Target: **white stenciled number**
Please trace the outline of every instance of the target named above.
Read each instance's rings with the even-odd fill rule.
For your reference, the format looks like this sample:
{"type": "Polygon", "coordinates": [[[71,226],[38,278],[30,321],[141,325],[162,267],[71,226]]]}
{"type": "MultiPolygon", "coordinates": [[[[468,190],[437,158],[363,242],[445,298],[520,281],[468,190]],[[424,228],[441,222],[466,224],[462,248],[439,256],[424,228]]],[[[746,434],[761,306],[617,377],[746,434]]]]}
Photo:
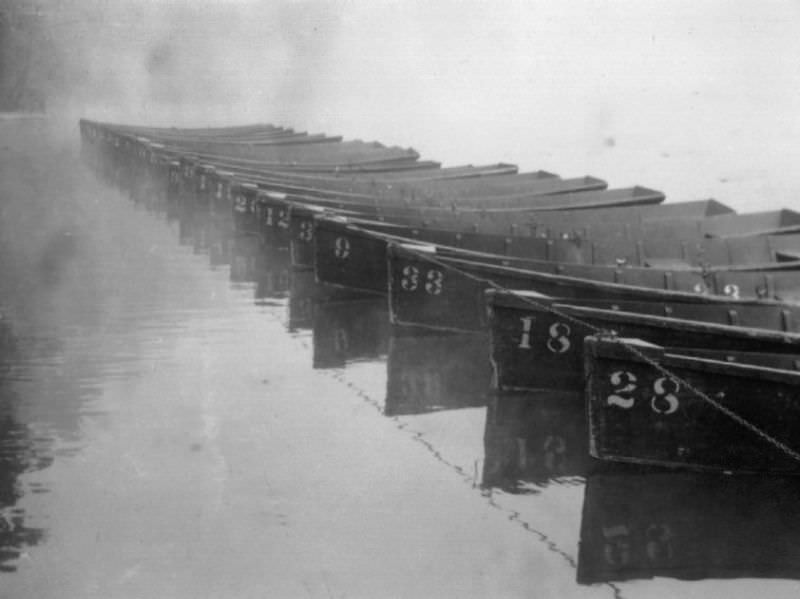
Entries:
{"type": "Polygon", "coordinates": [[[334,254],[337,258],[342,259],[346,259],[350,254],[350,244],[348,239],[343,237],[338,237],[335,241],[335,245],[334,254]]]}
{"type": "Polygon", "coordinates": [[[289,226],[289,217],[288,210],[284,209],[278,211],[277,216],[277,226],[281,228],[287,229],[289,226]]]}
{"type": "Polygon", "coordinates": [[[519,318],[522,322],[522,333],[520,342],[517,348],[526,349],[531,349],[530,340],[530,334],[532,326],[534,319],[532,316],[527,316],[519,318]]]}
{"type": "Polygon", "coordinates": [[[349,340],[347,332],[344,328],[337,328],[334,332],[334,344],[335,350],[339,353],[346,352],[349,347],[349,340]]]}
{"type": "Polygon", "coordinates": [[[435,295],[441,294],[442,290],[443,273],[436,269],[427,271],[425,289],[428,294],[435,295]]]}
{"type": "Polygon", "coordinates": [[[246,202],[247,204],[246,198],[242,195],[241,194],[236,196],[236,210],[239,212],[245,212],[246,210],[246,202]]]}
{"type": "Polygon", "coordinates": [[[270,206],[266,206],[264,214],[264,224],[268,226],[273,226],[273,208],[270,206]]]}
{"type": "Polygon", "coordinates": [[[723,289],[724,295],[732,298],[737,299],[740,297],[740,290],[738,285],[734,284],[726,284],[723,289]]]}
{"type": "Polygon", "coordinates": [[[419,271],[416,267],[408,265],[402,268],[401,288],[406,291],[414,291],[418,288],[419,280],[419,271]]]}
{"type": "MultiPolygon", "coordinates": [[[[680,389],[679,383],[667,377],[660,377],[653,382],[652,389],[653,393],[650,398],[650,408],[657,414],[667,415],[675,413],[679,407],[679,401],[677,395],[680,389]]],[[[626,371],[615,371],[610,376],[610,381],[613,387],[612,392],[607,398],[607,404],[626,409],[633,408],[635,401],[633,394],[637,388],[637,378],[633,373],[626,371]]]]}
{"type": "Polygon", "coordinates": [[[671,414],[677,411],[679,404],[676,394],[680,388],[677,382],[667,377],[662,377],[655,380],[653,386],[654,394],[651,400],[651,407],[654,412],[661,414],[671,414]]]}
{"type": "Polygon", "coordinates": [[[665,524],[652,524],[645,530],[646,546],[646,552],[648,557],[651,562],[656,564],[671,561],[673,558],[673,539],[675,535],[669,525],[665,524]]]}
{"type": "Polygon", "coordinates": [[[559,354],[564,353],[570,349],[571,345],[569,338],[571,332],[570,328],[567,324],[560,322],[556,322],[550,326],[548,331],[549,335],[547,342],[547,347],[551,352],[559,354]]]}
{"type": "Polygon", "coordinates": [[[216,199],[221,199],[222,197],[223,186],[221,182],[217,182],[216,195],[216,199]]]}
{"type": "Polygon", "coordinates": [[[313,238],[313,221],[301,221],[299,234],[298,236],[300,240],[306,242],[310,242],[313,238]]]}
{"type": "Polygon", "coordinates": [[[612,566],[623,566],[629,564],[631,560],[631,554],[630,531],[627,525],[622,524],[614,526],[603,527],[602,532],[605,539],[605,543],[603,552],[606,563],[612,566]]]}
{"type": "Polygon", "coordinates": [[[612,405],[627,409],[633,408],[635,399],[630,395],[637,389],[637,379],[635,375],[627,371],[615,371],[610,376],[610,381],[613,386],[613,393],[607,397],[607,401],[608,405],[612,405]]]}
{"type": "Polygon", "coordinates": [[[564,464],[567,445],[563,437],[556,435],[549,435],[545,440],[543,445],[544,455],[544,465],[547,471],[551,473],[555,473],[563,471],[564,464]]]}

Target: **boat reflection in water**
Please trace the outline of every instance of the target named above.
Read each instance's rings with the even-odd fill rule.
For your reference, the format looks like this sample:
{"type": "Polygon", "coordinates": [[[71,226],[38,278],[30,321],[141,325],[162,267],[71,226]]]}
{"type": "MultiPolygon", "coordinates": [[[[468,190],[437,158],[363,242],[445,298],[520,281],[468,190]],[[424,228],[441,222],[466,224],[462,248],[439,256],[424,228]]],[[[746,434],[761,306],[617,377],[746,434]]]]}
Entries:
{"type": "Polygon", "coordinates": [[[389,341],[387,371],[387,393],[384,412],[388,416],[416,414],[440,410],[485,406],[491,386],[491,369],[486,336],[471,334],[448,334],[424,332],[414,328],[394,326],[389,341]]]}
{"type": "MultiPolygon", "coordinates": [[[[386,297],[337,287],[317,282],[313,269],[302,269],[292,268],[288,250],[280,250],[286,253],[288,279],[289,311],[289,331],[310,330],[315,327],[315,312],[318,306],[325,304],[342,304],[341,308],[331,308],[341,314],[339,321],[343,326],[351,328],[356,325],[351,321],[363,317],[356,312],[345,318],[344,314],[347,310],[344,303],[374,300],[374,302],[362,304],[373,310],[386,305],[386,297]]],[[[389,323],[387,314],[385,322],[389,323]]],[[[319,324],[324,327],[324,322],[319,324]]],[[[380,325],[385,328],[385,324],[380,325]]]]}
{"type": "Polygon", "coordinates": [[[388,307],[385,297],[367,296],[357,299],[339,300],[333,299],[329,301],[321,300],[312,302],[313,336],[313,367],[319,369],[344,367],[348,362],[367,360],[380,360],[386,356],[389,337],[388,307]]]}
{"type": "Polygon", "coordinates": [[[501,489],[513,493],[533,493],[552,482],[579,482],[589,469],[588,436],[584,404],[579,393],[528,392],[524,393],[500,393],[493,396],[488,406],[484,438],[485,455],[482,480],[484,487],[501,489]]]}
{"type": "Polygon", "coordinates": [[[582,584],[650,578],[658,576],[690,580],[709,578],[777,578],[800,579],[800,520],[797,516],[800,502],[800,478],[753,475],[733,475],[661,470],[618,464],[589,476],[586,484],[577,580],[582,584]]]}
{"type": "MultiPolygon", "coordinates": [[[[17,423],[4,407],[0,417],[0,573],[17,570],[15,563],[27,547],[38,544],[44,537],[44,530],[26,525],[26,512],[16,505],[23,496],[19,483],[19,477],[26,472],[47,467],[52,461],[52,457],[38,455],[27,428],[17,423]]],[[[13,393],[7,388],[0,390],[0,401],[5,407],[14,403],[13,393]]]]}
{"type": "MultiPolygon", "coordinates": [[[[547,494],[549,485],[585,485],[578,549],[577,583],[586,585],[661,577],[689,580],[712,578],[800,578],[800,521],[796,517],[800,496],[800,478],[682,472],[620,464],[604,464],[589,457],[585,402],[581,392],[492,392],[488,342],[483,334],[437,332],[389,324],[387,298],[355,292],[318,283],[311,269],[293,269],[288,248],[264,245],[257,236],[237,235],[229,240],[231,281],[256,283],[256,300],[288,299],[288,330],[312,332],[314,369],[343,368],[357,361],[387,362],[384,413],[388,416],[423,414],[443,410],[487,406],[483,443],[482,487],[519,495],[547,494]]],[[[37,466],[30,453],[24,431],[8,419],[0,421],[3,448],[0,476],[0,569],[11,568],[25,546],[39,542],[43,532],[24,525],[25,514],[14,507],[19,497],[16,482],[20,474],[37,466]],[[7,457],[13,445],[13,459],[7,457]]],[[[193,220],[189,240],[196,252],[210,243],[209,232],[193,220]]]]}
{"type": "Polygon", "coordinates": [[[228,265],[232,263],[233,247],[236,236],[233,227],[232,220],[229,215],[210,213],[208,217],[207,235],[209,259],[212,267],[228,265]]]}
{"type": "Polygon", "coordinates": [[[265,246],[261,246],[255,257],[253,264],[254,271],[247,280],[256,282],[255,296],[257,300],[270,299],[284,299],[289,295],[290,283],[290,264],[288,252],[285,248],[273,248],[265,246]]]}
{"type": "Polygon", "coordinates": [[[231,215],[199,210],[190,205],[178,205],[171,214],[178,220],[178,235],[181,245],[190,246],[196,254],[209,256],[211,266],[221,266],[230,264],[232,272],[236,272],[242,266],[233,262],[235,254],[246,255],[247,251],[243,248],[236,248],[238,238],[247,236],[238,236],[233,229],[233,223],[231,215]]]}
{"type": "MultiPolygon", "coordinates": [[[[230,265],[229,278],[232,283],[255,283],[255,299],[257,303],[264,300],[277,299],[285,299],[289,293],[290,285],[290,266],[288,250],[284,248],[274,248],[263,245],[257,236],[236,234],[227,239],[222,247],[227,247],[229,254],[227,260],[230,265]]],[[[212,266],[214,266],[214,261],[212,256],[212,266]]]]}
{"type": "Polygon", "coordinates": [[[258,278],[259,268],[262,264],[264,260],[262,248],[259,238],[255,236],[241,235],[236,235],[231,242],[231,247],[232,253],[230,267],[230,280],[233,282],[256,282],[258,278]]]}
{"type": "Polygon", "coordinates": [[[314,302],[318,301],[319,293],[317,288],[322,287],[316,283],[313,271],[305,270],[290,270],[288,272],[289,295],[288,302],[288,320],[287,327],[290,333],[302,330],[309,330],[313,328],[314,302]]]}
{"type": "Polygon", "coordinates": [[[340,368],[355,362],[387,360],[387,389],[383,412],[389,416],[418,414],[441,410],[485,406],[491,383],[491,369],[487,347],[487,339],[484,335],[440,333],[390,325],[386,297],[341,289],[316,282],[311,271],[292,270],[289,306],[289,330],[299,330],[312,325],[313,368],[340,368]]]}
{"type": "Polygon", "coordinates": [[[16,341],[5,318],[0,317],[0,573],[17,570],[15,563],[29,546],[38,544],[44,537],[43,529],[30,526],[26,522],[27,517],[25,511],[17,505],[23,495],[22,485],[19,479],[24,473],[49,467],[53,459],[47,444],[30,437],[30,428],[17,421],[14,412],[20,402],[12,381],[10,381],[16,352],[16,341]]]}

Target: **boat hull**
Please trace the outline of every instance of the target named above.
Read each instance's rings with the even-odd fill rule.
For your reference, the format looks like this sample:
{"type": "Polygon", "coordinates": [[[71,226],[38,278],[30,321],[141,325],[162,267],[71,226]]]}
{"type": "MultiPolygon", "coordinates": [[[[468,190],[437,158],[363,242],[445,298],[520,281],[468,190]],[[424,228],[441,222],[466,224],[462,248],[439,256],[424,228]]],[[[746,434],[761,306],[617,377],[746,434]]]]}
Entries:
{"type": "Polygon", "coordinates": [[[674,467],[740,472],[759,471],[800,474],[800,455],[792,453],[799,444],[797,433],[800,428],[800,373],[689,357],[666,352],[658,346],[617,338],[587,337],[585,348],[586,399],[588,408],[590,435],[590,453],[598,459],[674,467]]]}

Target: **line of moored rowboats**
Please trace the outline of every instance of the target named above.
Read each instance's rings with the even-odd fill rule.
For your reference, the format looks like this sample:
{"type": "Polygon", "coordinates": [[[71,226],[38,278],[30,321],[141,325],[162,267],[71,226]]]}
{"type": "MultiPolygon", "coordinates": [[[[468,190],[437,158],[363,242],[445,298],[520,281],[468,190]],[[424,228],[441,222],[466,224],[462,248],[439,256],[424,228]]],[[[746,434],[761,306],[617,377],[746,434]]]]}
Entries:
{"type": "Polygon", "coordinates": [[[452,332],[489,333],[495,387],[500,391],[543,391],[586,399],[591,456],[604,460],[728,471],[800,473],[800,214],[788,209],[740,214],[716,200],[664,203],[665,195],[649,188],[608,189],[605,181],[591,176],[565,178],[543,171],[521,173],[511,164],[449,167],[421,159],[414,150],[306,133],[269,125],[206,129],[134,127],[85,121],[80,123],[84,157],[100,175],[139,195],[158,195],[168,204],[187,202],[232,219],[236,232],[290,247],[292,267],[329,286],[388,297],[390,319],[393,324],[452,332]]]}

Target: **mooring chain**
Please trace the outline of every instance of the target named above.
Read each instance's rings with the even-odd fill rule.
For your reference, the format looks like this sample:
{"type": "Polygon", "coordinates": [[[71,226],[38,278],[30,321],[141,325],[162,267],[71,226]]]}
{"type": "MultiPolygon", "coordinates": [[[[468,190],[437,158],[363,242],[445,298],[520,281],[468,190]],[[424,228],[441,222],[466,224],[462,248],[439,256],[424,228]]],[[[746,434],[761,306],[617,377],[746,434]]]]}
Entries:
{"type": "Polygon", "coordinates": [[[427,253],[416,250],[407,245],[403,245],[404,249],[421,259],[486,285],[500,292],[512,295],[523,302],[534,307],[551,313],[572,323],[583,327],[597,334],[615,337],[615,342],[677,384],[682,386],[719,411],[789,456],[796,461],[800,463],[800,453],[769,434],[723,405],[637,348],[619,337],[612,331],[606,330],[561,311],[553,307],[537,301],[516,291],[503,286],[490,279],[467,272],[453,265],[433,257],[427,253]]]}
{"type": "Polygon", "coordinates": [[[796,461],[800,462],[800,453],[778,440],[747,420],[721,404],[704,392],[670,371],[659,363],[622,339],[617,339],[616,342],[620,344],[633,354],[649,364],[677,384],[682,385],[697,396],[761,438],[785,453],[796,461]]]}

